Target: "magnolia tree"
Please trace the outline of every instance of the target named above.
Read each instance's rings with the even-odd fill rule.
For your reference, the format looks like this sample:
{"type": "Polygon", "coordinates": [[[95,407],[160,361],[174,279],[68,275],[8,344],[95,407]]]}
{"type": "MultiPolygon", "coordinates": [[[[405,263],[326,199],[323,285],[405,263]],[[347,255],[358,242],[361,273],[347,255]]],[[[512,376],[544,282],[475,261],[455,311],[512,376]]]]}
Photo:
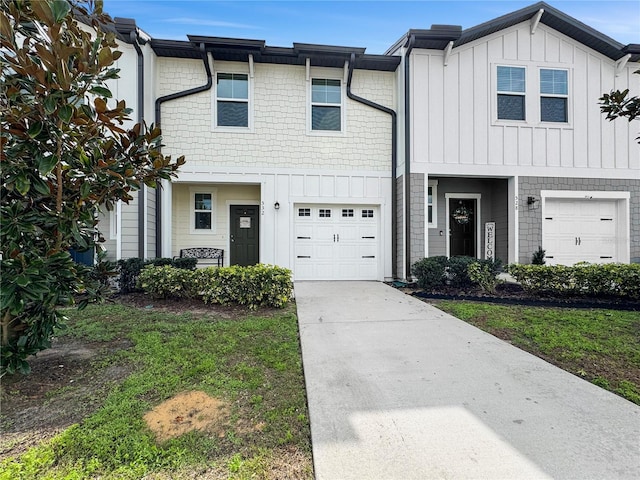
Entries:
{"type": "MultiPolygon", "coordinates": [[[[607,114],[606,118],[611,121],[617,118],[626,118],[630,122],[635,119],[640,117],[640,97],[636,96],[629,96],[629,88],[623,91],[617,90],[603,95],[600,99],[601,111],[607,114]]],[[[640,70],[636,70],[634,74],[640,74],[640,70]]],[[[636,139],[640,144],[640,135],[636,139]]]]}
{"type": "Polygon", "coordinates": [[[53,330],[64,325],[61,308],[76,304],[81,307],[102,296],[94,269],[76,264],[71,258],[70,249],[98,248],[103,239],[96,229],[98,214],[105,209],[112,209],[117,201],[130,202],[132,192],[146,185],[154,187],[159,179],[170,179],[184,162],[183,156],[174,161],[160,153],[160,129],[138,124],[128,130],[124,126],[130,112],[124,102],[113,99],[107,82],[119,77],[115,62],[120,56],[114,35],[105,28],[112,21],[102,10],[102,1],[77,2],[73,0],[0,0],[0,30],[2,69],[0,80],[3,86],[0,101],[1,137],[1,281],[1,373],[29,372],[27,357],[49,347],[53,330]],[[83,18],[82,28],[75,18],[83,18]]]}

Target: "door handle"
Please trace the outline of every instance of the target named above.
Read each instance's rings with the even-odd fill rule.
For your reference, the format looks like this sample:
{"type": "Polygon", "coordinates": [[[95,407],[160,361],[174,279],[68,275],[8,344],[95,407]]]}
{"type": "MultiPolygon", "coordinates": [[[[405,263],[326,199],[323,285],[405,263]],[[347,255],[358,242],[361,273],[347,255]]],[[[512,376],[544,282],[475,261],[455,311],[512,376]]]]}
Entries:
{"type": "Polygon", "coordinates": [[[336,242],[336,234],[333,234],[333,241],[336,242]]]}
{"type": "Polygon", "coordinates": [[[339,243],[339,234],[337,234],[337,240],[339,243]]]}

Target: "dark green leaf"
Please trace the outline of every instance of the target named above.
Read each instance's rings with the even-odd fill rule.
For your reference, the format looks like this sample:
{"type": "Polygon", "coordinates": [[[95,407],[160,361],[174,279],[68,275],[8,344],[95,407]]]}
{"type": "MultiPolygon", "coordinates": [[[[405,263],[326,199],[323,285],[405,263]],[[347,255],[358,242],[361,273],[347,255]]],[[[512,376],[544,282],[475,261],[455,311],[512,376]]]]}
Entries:
{"type": "Polygon", "coordinates": [[[18,176],[15,181],[15,187],[18,192],[23,196],[27,194],[30,188],[30,182],[28,178],[27,178],[25,174],[21,174],[23,175],[18,176]]]}
{"type": "Polygon", "coordinates": [[[73,109],[74,108],[69,105],[64,105],[59,108],[58,113],[58,117],[65,123],[69,123],[73,114],[73,109]]]}
{"type": "Polygon", "coordinates": [[[25,287],[30,284],[30,280],[28,276],[21,274],[15,280],[16,284],[21,287],[25,287]]]}
{"type": "Polygon", "coordinates": [[[50,2],[50,8],[56,23],[60,23],[70,12],[70,3],[66,0],[54,0],[50,2]]]}
{"type": "Polygon", "coordinates": [[[34,122],[29,128],[27,132],[29,136],[29,137],[34,138],[38,136],[42,130],[43,126],[42,122],[37,121],[39,122],[34,122]]]}
{"type": "Polygon", "coordinates": [[[91,189],[91,184],[87,182],[84,182],[81,186],[80,191],[80,195],[83,199],[88,197],[90,193],[91,189]]]}
{"type": "Polygon", "coordinates": [[[49,157],[42,156],[39,158],[38,167],[39,173],[44,176],[48,175],[53,169],[56,165],[58,161],[57,157],[53,155],[47,156],[49,157]]]}
{"type": "Polygon", "coordinates": [[[45,112],[48,116],[55,112],[56,108],[56,101],[54,97],[50,95],[51,96],[47,96],[44,102],[45,112]]]}
{"type": "Polygon", "coordinates": [[[112,94],[110,90],[106,88],[99,86],[95,86],[90,89],[91,93],[102,96],[107,98],[111,98],[112,94]]]}

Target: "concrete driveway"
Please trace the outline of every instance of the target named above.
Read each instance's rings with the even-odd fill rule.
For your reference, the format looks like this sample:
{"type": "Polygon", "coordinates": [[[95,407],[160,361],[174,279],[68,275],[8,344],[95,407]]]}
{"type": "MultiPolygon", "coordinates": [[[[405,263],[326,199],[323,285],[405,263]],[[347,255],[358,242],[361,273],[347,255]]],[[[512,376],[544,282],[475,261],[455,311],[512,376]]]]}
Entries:
{"type": "Polygon", "coordinates": [[[395,289],[378,282],[296,282],[295,288],[310,416],[315,471],[317,480],[378,479],[640,479],[640,407],[580,379],[395,289]]]}

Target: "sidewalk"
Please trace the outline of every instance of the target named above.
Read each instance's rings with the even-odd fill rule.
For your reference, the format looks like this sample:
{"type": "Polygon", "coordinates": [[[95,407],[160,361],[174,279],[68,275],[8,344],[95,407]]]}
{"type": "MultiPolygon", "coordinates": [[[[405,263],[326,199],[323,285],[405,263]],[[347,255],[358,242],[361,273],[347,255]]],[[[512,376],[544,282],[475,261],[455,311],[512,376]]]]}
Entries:
{"type": "Polygon", "coordinates": [[[317,480],[378,479],[640,479],[640,407],[580,379],[397,290],[377,282],[296,282],[295,287],[311,424],[315,472],[317,480]]]}

